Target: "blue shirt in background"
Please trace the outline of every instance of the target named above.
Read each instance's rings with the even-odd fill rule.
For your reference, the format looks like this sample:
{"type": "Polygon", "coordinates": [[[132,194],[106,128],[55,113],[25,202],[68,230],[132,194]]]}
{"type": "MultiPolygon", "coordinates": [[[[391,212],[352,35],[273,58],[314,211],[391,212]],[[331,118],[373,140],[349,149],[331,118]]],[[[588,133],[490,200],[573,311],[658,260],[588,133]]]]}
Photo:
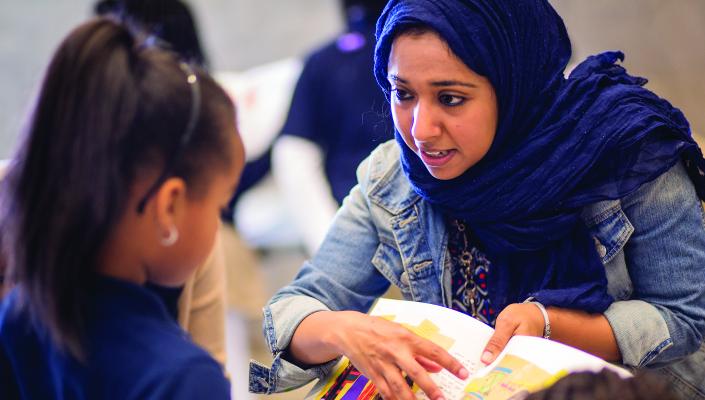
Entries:
{"type": "Polygon", "coordinates": [[[282,130],[282,134],[302,137],[318,144],[323,151],[325,172],[335,198],[339,204],[357,182],[355,172],[358,165],[376,146],[394,137],[388,103],[376,82],[372,71],[374,44],[374,34],[370,26],[367,30],[353,31],[340,36],[334,41],[311,54],[307,60],[296,86],[287,120],[282,130]]]}
{"type": "Polygon", "coordinates": [[[16,288],[0,303],[0,398],[45,399],[226,399],[230,398],[230,387],[221,367],[207,352],[191,342],[186,334],[170,316],[159,297],[141,286],[110,278],[99,278],[87,319],[87,340],[83,343],[87,354],[86,364],[82,364],[57,349],[43,328],[32,322],[27,312],[18,308],[19,294],[16,288]]]}

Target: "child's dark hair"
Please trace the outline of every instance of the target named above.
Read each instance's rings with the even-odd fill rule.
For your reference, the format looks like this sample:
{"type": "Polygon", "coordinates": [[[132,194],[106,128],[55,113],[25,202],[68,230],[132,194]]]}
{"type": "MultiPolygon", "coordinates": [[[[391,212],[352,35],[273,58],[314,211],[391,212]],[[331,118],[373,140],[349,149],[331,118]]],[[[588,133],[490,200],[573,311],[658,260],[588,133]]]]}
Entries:
{"type": "Polygon", "coordinates": [[[609,400],[613,399],[628,400],[677,400],[678,398],[658,376],[651,374],[639,374],[632,378],[624,379],[610,370],[604,369],[599,372],[584,372],[574,373],[562,378],[549,388],[529,395],[525,400],[609,400]]]}
{"type": "Polygon", "coordinates": [[[99,0],[94,7],[95,14],[105,16],[114,15],[136,23],[153,35],[170,44],[172,49],[188,61],[196,63],[203,67],[207,65],[207,58],[198,36],[198,29],[189,5],[180,0],[99,0]]]}
{"type": "Polygon", "coordinates": [[[84,321],[99,254],[112,228],[124,212],[139,212],[126,205],[136,177],[145,172],[182,177],[187,183],[189,196],[199,196],[208,180],[208,170],[232,167],[231,136],[235,134],[235,108],[224,91],[203,70],[186,68],[196,76],[201,100],[197,112],[193,114],[194,92],[183,66],[174,54],[141,44],[127,28],[109,19],[96,19],[79,26],[61,44],[48,67],[33,113],[0,191],[0,220],[2,224],[2,243],[7,263],[7,279],[18,286],[23,305],[46,329],[60,347],[81,358],[84,321]],[[194,121],[191,136],[185,145],[181,144],[191,117],[194,121]]]}

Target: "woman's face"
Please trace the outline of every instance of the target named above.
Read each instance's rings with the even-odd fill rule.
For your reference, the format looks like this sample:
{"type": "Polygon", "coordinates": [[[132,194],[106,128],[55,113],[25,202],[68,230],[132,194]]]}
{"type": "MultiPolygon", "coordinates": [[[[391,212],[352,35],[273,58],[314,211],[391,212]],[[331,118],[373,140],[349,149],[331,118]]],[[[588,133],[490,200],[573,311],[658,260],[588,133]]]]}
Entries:
{"type": "Polygon", "coordinates": [[[472,71],[451,51],[446,42],[433,32],[417,34],[402,34],[394,40],[388,64],[388,77],[391,87],[391,108],[395,126],[402,136],[407,146],[418,155],[431,175],[440,180],[452,179],[459,176],[483,158],[488,151],[494,138],[497,124],[497,103],[494,89],[488,80],[472,71]]]}

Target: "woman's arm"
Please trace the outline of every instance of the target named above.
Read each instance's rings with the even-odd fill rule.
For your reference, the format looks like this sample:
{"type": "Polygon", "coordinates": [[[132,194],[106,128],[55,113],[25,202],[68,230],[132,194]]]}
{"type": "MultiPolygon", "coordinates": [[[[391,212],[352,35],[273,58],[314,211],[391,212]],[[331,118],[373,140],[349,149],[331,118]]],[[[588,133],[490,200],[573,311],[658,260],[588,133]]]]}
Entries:
{"type": "Polygon", "coordinates": [[[705,291],[701,288],[705,274],[705,227],[703,223],[703,208],[684,166],[679,162],[668,171],[653,181],[644,185],[635,193],[622,199],[622,209],[635,229],[624,248],[626,264],[633,290],[629,299],[613,303],[605,314],[614,331],[625,364],[633,366],[659,366],[684,357],[696,351],[702,342],[705,329],[705,291]]]}
{"type": "Polygon", "coordinates": [[[344,355],[348,357],[358,370],[371,380],[385,399],[416,399],[402,375],[403,371],[420,387],[429,398],[436,400],[443,398],[443,393],[429,377],[428,372],[439,372],[443,367],[461,379],[467,378],[469,373],[461,364],[441,347],[418,336],[402,326],[384,319],[352,311],[327,312],[323,311],[312,314],[302,321],[295,333],[289,348],[289,356],[300,363],[311,364],[319,364],[344,355]]]}
{"type": "Polygon", "coordinates": [[[330,353],[317,348],[308,354],[314,359],[298,360],[289,356],[290,345],[297,331],[297,340],[308,337],[305,329],[298,331],[307,317],[333,310],[356,310],[365,313],[375,300],[386,291],[391,283],[371,264],[379,243],[378,234],[364,193],[369,182],[369,158],[358,169],[358,186],[353,188],[334,218],[324,241],[312,259],[304,263],[294,280],[276,293],[264,308],[264,331],[266,342],[274,359],[270,368],[256,365],[250,366],[253,373],[251,390],[256,392],[273,393],[299,386],[326,375],[334,365],[334,361],[324,365],[320,363],[338,357],[330,353]]]}
{"type": "MultiPolygon", "coordinates": [[[[547,311],[551,329],[551,339],[580,349],[609,361],[620,361],[621,357],[613,331],[606,317],[601,314],[590,314],[585,312],[555,307],[549,307],[547,311]]],[[[507,306],[498,316],[496,322],[495,332],[488,342],[482,357],[482,361],[487,364],[493,361],[514,335],[543,336],[545,324],[543,316],[536,304],[526,303],[518,303],[507,306]]]]}
{"type": "MultiPolygon", "coordinates": [[[[602,315],[590,315],[579,311],[556,308],[548,308],[552,331],[552,338],[612,361],[618,361],[631,366],[661,365],[685,356],[697,350],[702,341],[705,328],[705,293],[700,286],[705,272],[705,227],[703,223],[703,209],[683,166],[679,162],[668,171],[621,201],[623,211],[635,228],[624,248],[625,258],[633,289],[630,298],[614,302],[602,315]]],[[[513,334],[543,336],[543,318],[533,304],[514,304],[503,311],[498,318],[496,334],[487,346],[494,358],[513,334]],[[507,322],[501,321],[502,313],[507,322]]]]}
{"type": "Polygon", "coordinates": [[[595,355],[608,361],[617,362],[621,361],[621,356],[614,333],[606,317],[602,314],[591,314],[576,310],[565,309],[553,307],[549,307],[547,310],[552,329],[551,339],[578,348],[595,355]]]}
{"type": "Polygon", "coordinates": [[[270,393],[301,385],[315,378],[322,378],[334,366],[329,362],[344,354],[390,398],[411,398],[411,392],[402,377],[402,370],[414,377],[421,388],[434,396],[438,392],[425,371],[448,368],[454,373],[462,375],[459,364],[444,350],[395,323],[365,314],[375,300],[386,291],[390,283],[372,261],[379,256],[380,240],[377,229],[379,222],[392,216],[383,209],[372,209],[366,194],[366,184],[380,178],[368,169],[369,164],[384,162],[371,156],[358,170],[359,185],[353,189],[338,212],[324,241],[313,259],[306,262],[292,283],[278,292],[264,310],[264,332],[274,359],[271,369],[253,366],[252,390],[270,393]]]}

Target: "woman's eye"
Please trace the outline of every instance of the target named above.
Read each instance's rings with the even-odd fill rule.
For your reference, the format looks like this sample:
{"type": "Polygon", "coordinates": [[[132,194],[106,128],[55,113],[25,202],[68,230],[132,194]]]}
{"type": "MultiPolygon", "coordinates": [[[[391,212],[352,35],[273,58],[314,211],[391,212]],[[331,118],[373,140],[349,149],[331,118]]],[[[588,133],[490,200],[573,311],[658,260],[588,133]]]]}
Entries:
{"type": "Polygon", "coordinates": [[[456,106],[461,104],[465,102],[466,99],[462,97],[448,94],[442,94],[439,96],[439,100],[441,104],[449,106],[456,106]]]}
{"type": "Polygon", "coordinates": [[[401,89],[396,88],[398,89],[393,89],[394,94],[397,100],[399,101],[403,101],[407,100],[411,98],[411,95],[407,92],[401,89]]]}

